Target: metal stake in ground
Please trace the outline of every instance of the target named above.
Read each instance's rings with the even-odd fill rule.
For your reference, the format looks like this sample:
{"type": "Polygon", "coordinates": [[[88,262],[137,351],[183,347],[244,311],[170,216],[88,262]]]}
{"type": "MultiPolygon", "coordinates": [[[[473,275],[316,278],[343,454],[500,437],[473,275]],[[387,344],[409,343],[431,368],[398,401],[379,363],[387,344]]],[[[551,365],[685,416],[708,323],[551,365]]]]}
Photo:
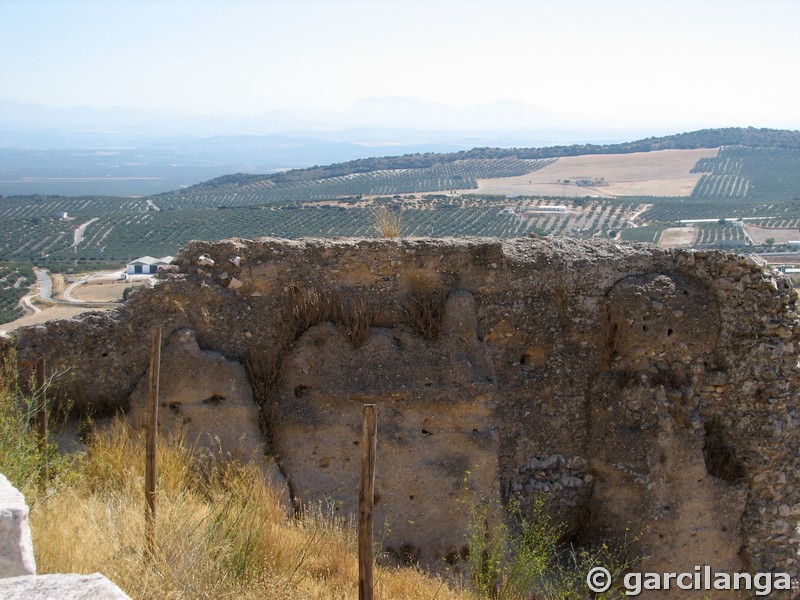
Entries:
{"type": "Polygon", "coordinates": [[[359,600],[373,600],[373,518],[374,496],[375,462],[377,443],[377,422],[376,405],[369,404],[363,406],[362,425],[362,437],[361,442],[362,454],[360,480],[358,545],[359,549],[359,600]]]}
{"type": "Polygon", "coordinates": [[[155,537],[154,533],[156,513],[156,441],[158,408],[160,360],[161,340],[161,327],[154,327],[151,334],[151,347],[148,388],[148,401],[149,411],[147,425],[146,467],[145,480],[145,492],[147,504],[145,527],[146,542],[148,551],[153,554],[155,550],[155,537]]]}

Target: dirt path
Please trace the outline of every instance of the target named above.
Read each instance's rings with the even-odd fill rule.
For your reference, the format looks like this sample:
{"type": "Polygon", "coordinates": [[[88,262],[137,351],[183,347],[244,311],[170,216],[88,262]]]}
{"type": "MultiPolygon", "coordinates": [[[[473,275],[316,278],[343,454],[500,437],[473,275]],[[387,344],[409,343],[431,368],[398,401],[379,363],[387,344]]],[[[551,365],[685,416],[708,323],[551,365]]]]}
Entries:
{"type": "Polygon", "coordinates": [[[38,294],[32,293],[21,298],[19,304],[29,311],[33,314],[36,314],[41,312],[40,308],[33,304],[32,299],[38,294]]]}
{"type": "Polygon", "coordinates": [[[93,218],[77,227],[74,233],[74,237],[73,246],[77,247],[83,240],[86,228],[92,223],[100,219],[97,217],[93,218]]]}

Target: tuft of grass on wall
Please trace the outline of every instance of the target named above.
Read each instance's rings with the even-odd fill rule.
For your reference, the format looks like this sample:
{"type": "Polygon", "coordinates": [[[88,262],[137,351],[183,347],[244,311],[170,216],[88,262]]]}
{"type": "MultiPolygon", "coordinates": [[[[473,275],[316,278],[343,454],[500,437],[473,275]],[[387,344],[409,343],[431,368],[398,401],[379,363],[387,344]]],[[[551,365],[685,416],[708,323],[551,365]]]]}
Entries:
{"type": "Polygon", "coordinates": [[[402,236],[403,224],[403,215],[401,210],[394,210],[386,206],[377,206],[372,210],[372,214],[374,226],[380,237],[385,238],[398,238],[402,236]]]}
{"type": "Polygon", "coordinates": [[[409,291],[402,303],[402,308],[407,322],[419,335],[428,340],[437,340],[442,330],[448,292],[443,286],[436,284],[430,284],[420,281],[412,280],[409,291]]]}

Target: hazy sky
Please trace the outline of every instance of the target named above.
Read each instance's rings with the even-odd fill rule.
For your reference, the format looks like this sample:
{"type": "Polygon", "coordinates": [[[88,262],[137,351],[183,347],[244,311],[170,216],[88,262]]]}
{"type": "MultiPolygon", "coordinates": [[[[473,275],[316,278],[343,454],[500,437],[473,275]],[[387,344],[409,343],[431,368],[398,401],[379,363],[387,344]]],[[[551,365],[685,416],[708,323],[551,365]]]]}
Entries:
{"type": "Polygon", "coordinates": [[[203,113],[256,113],[274,108],[342,108],[359,98],[401,96],[467,106],[505,99],[528,103],[559,115],[562,122],[603,125],[758,126],[800,128],[800,41],[800,0],[572,0],[527,1],[371,0],[286,1],[136,0],[0,0],[0,96],[59,107],[84,105],[183,109],[203,113]]]}

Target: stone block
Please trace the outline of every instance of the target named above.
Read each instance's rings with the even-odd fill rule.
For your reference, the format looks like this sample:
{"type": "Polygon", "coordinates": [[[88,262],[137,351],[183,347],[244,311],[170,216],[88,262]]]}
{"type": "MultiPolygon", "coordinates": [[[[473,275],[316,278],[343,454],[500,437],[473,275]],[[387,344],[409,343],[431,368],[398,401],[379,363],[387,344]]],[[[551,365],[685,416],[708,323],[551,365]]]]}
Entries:
{"type": "Polygon", "coordinates": [[[35,574],[36,570],[32,541],[28,518],[29,510],[24,497],[8,480],[4,475],[0,474],[0,578],[35,574]]]}

